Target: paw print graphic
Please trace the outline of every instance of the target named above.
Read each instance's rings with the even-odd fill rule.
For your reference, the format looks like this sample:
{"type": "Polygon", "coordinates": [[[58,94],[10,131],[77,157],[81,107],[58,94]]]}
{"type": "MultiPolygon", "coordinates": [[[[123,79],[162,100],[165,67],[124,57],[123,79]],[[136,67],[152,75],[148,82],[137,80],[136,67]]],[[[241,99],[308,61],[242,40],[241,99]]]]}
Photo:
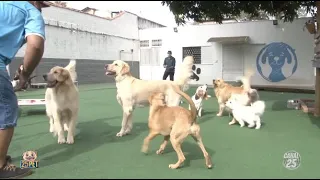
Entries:
{"type": "Polygon", "coordinates": [[[200,79],[198,75],[202,74],[201,73],[201,69],[196,67],[195,65],[192,66],[193,74],[190,78],[190,79],[194,80],[199,81],[199,79],[200,79]]]}

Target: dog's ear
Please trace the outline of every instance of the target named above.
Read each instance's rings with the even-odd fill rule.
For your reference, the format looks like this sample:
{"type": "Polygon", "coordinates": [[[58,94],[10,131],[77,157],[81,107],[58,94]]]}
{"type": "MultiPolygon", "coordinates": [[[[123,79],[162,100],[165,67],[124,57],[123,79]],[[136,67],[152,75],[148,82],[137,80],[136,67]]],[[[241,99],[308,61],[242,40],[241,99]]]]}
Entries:
{"type": "Polygon", "coordinates": [[[129,73],[130,71],[130,66],[126,63],[124,63],[122,69],[120,73],[123,75],[129,73]]]}
{"type": "Polygon", "coordinates": [[[61,74],[65,80],[69,79],[70,77],[68,70],[62,69],[61,70],[61,74]]]}

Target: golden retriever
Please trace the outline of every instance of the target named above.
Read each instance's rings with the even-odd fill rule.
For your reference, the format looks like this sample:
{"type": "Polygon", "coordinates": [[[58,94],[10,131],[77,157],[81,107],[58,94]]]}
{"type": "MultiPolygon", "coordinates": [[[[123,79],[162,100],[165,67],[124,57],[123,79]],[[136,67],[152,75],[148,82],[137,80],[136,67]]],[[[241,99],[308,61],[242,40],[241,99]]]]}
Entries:
{"type": "Polygon", "coordinates": [[[148,124],[149,128],[149,134],[144,140],[141,152],[147,153],[150,141],[158,135],[163,135],[164,139],[159,149],[156,153],[158,154],[162,154],[170,138],[173,147],[176,152],[178,157],[178,161],[174,164],[170,164],[168,168],[174,169],[178,168],[185,161],[185,157],[181,149],[181,145],[185,138],[190,134],[198,144],[203,153],[205,159],[205,163],[208,168],[212,167],[211,159],[204,146],[200,133],[200,127],[196,121],[196,115],[197,111],[195,105],[189,96],[180,90],[176,85],[172,85],[175,92],[182,96],[187,100],[191,107],[191,111],[179,106],[173,107],[168,107],[165,103],[165,98],[163,93],[155,93],[149,97],[150,108],[149,113],[149,120],[148,124]]]}
{"type": "Polygon", "coordinates": [[[217,114],[217,116],[222,116],[225,109],[225,103],[228,101],[232,94],[235,94],[244,95],[243,98],[241,98],[243,102],[243,104],[248,104],[250,99],[249,100],[248,92],[250,92],[251,87],[250,83],[250,79],[253,74],[253,72],[254,71],[250,70],[246,72],[246,74],[241,80],[243,84],[241,87],[235,87],[223,81],[225,80],[219,79],[213,80],[213,83],[215,95],[217,98],[219,106],[219,111],[217,114]]]}
{"type": "Polygon", "coordinates": [[[138,79],[132,76],[130,72],[130,66],[123,61],[119,60],[114,61],[112,64],[106,64],[105,67],[106,71],[106,75],[114,77],[116,82],[117,92],[117,100],[122,107],[123,113],[122,126],[120,132],[117,133],[116,136],[120,137],[124,135],[129,134],[133,126],[132,121],[132,114],[136,106],[141,107],[149,105],[148,98],[152,93],[157,92],[163,92],[166,96],[166,101],[169,106],[178,106],[180,101],[180,95],[175,92],[172,88],[171,84],[176,84],[182,88],[186,85],[193,73],[192,70],[193,61],[194,61],[192,56],[188,56],[184,58],[182,65],[181,63],[180,72],[178,77],[176,81],[158,80],[144,80],[138,79]]]}
{"type": "Polygon", "coordinates": [[[54,136],[58,135],[58,143],[61,144],[65,143],[72,144],[74,143],[74,138],[78,115],[79,105],[79,97],[78,90],[74,82],[76,80],[77,76],[75,69],[76,64],[76,60],[71,60],[69,64],[65,68],[57,66],[52,68],[48,74],[42,76],[47,82],[47,87],[45,95],[46,107],[46,112],[50,122],[50,130],[54,135],[54,136]],[[68,131],[67,140],[65,140],[64,131],[68,131]]]}

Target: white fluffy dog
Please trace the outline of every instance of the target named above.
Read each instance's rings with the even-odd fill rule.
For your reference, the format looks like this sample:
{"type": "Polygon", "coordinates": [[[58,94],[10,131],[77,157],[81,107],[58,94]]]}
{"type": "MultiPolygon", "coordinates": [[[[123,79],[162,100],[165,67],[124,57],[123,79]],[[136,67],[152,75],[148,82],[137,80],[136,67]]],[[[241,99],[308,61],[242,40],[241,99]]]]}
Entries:
{"type": "Polygon", "coordinates": [[[265,110],[265,102],[263,101],[256,101],[250,106],[246,106],[242,104],[240,102],[233,98],[231,98],[226,102],[226,106],[232,111],[233,115],[233,121],[235,120],[239,122],[239,123],[242,128],[245,124],[245,122],[248,123],[248,127],[251,128],[255,126],[257,127],[254,129],[260,129],[261,125],[261,120],[260,118],[263,114],[265,110]]]}
{"type": "MultiPolygon", "coordinates": [[[[207,94],[207,88],[208,88],[206,84],[205,85],[199,86],[196,91],[196,93],[191,97],[193,98],[191,98],[194,103],[197,110],[197,113],[200,118],[202,115],[203,106],[203,102],[204,98],[206,101],[210,96],[211,98],[211,96],[207,94]]],[[[191,110],[190,105],[189,106],[189,110],[191,110]]]]}

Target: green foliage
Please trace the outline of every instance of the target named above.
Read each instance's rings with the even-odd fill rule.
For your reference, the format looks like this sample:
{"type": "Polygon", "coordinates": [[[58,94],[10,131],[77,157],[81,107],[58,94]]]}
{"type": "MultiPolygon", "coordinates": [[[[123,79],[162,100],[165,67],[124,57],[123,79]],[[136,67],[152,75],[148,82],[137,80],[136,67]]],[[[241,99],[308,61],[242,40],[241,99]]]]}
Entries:
{"type": "Polygon", "coordinates": [[[229,19],[235,17],[239,17],[242,13],[246,13],[252,18],[261,16],[261,11],[269,15],[278,17],[286,22],[290,21],[291,23],[298,15],[299,9],[303,8],[309,13],[314,13],[313,11],[315,7],[315,1],[162,1],[162,5],[167,5],[170,9],[170,11],[174,14],[176,22],[178,25],[187,23],[186,20],[193,20],[197,22],[201,22],[205,20],[209,20],[214,21],[220,23],[225,19],[229,19]]]}

